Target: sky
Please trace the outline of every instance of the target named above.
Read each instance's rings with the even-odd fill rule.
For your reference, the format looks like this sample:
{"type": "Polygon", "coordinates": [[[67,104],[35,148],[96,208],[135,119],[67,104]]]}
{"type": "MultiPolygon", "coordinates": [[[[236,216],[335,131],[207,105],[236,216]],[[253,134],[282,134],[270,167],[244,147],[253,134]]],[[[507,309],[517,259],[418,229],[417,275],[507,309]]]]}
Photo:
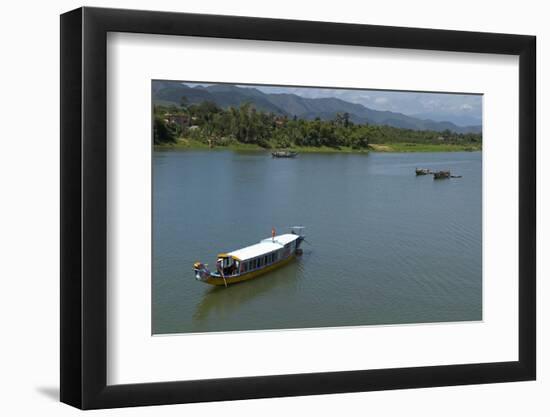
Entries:
{"type": "Polygon", "coordinates": [[[308,98],[335,97],[349,102],[358,103],[375,110],[390,111],[401,113],[411,116],[438,121],[450,121],[460,126],[477,125],[482,125],[482,94],[460,94],[438,93],[408,92],[384,90],[319,88],[311,87],[288,87],[257,85],[237,85],[240,87],[255,88],[265,93],[287,93],[294,94],[308,98]]]}

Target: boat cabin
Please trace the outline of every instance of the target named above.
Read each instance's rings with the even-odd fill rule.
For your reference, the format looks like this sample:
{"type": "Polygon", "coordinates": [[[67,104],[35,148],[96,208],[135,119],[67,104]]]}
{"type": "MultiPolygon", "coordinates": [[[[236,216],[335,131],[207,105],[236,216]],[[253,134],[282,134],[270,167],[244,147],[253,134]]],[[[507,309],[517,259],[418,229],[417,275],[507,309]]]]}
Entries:
{"type": "Polygon", "coordinates": [[[275,264],[289,257],[296,252],[300,242],[301,236],[293,233],[271,237],[263,240],[258,243],[232,252],[219,254],[217,258],[216,267],[216,272],[221,275],[228,277],[239,275],[265,268],[275,264]]]}

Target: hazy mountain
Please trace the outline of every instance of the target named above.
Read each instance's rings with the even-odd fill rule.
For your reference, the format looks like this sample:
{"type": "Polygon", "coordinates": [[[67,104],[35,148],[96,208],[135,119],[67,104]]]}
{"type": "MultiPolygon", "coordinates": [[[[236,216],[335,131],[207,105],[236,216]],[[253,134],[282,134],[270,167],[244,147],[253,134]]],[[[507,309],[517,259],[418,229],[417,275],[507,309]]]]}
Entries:
{"type": "Polygon", "coordinates": [[[251,103],[259,110],[285,115],[291,117],[296,116],[300,118],[311,119],[318,117],[324,120],[333,119],[337,113],[349,112],[351,120],[357,123],[367,123],[377,125],[387,125],[400,128],[407,128],[417,130],[429,130],[442,131],[447,129],[458,133],[481,132],[481,126],[460,126],[448,121],[438,121],[425,118],[408,116],[397,112],[374,110],[357,103],[352,103],[335,97],[315,98],[307,98],[294,94],[281,93],[273,94],[264,93],[255,88],[243,87],[227,84],[217,84],[205,86],[200,85],[191,87],[178,82],[154,81],[152,90],[154,102],[158,104],[179,104],[183,95],[187,100],[187,104],[196,104],[206,100],[214,102],[222,108],[235,107],[247,102],[251,103]]]}
{"type": "Polygon", "coordinates": [[[423,119],[428,119],[436,121],[446,121],[451,122],[459,126],[474,126],[480,129],[482,124],[482,121],[480,117],[467,114],[451,114],[443,112],[434,112],[426,113],[428,112],[410,114],[411,118],[412,117],[423,119]]]}

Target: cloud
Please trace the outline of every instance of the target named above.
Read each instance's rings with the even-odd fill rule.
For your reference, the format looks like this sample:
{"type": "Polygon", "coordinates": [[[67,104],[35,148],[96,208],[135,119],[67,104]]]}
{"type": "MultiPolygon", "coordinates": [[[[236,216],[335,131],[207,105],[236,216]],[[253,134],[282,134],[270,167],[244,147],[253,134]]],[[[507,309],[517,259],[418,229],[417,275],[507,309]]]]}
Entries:
{"type": "Polygon", "coordinates": [[[469,104],[465,104],[467,103],[460,105],[460,110],[466,111],[470,111],[473,110],[473,106],[469,104]]]}
{"type": "Polygon", "coordinates": [[[375,100],[376,103],[379,104],[387,104],[389,101],[389,99],[385,97],[377,97],[375,100]]]}

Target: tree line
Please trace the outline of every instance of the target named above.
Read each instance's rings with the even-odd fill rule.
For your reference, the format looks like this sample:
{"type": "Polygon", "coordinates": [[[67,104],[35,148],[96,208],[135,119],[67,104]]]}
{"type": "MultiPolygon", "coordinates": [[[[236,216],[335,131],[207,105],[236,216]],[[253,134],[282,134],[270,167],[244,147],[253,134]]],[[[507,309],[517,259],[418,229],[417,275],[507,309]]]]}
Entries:
{"type": "Polygon", "coordinates": [[[383,125],[357,124],[352,121],[348,113],[337,113],[332,120],[322,120],[318,118],[311,120],[285,116],[259,110],[249,103],[245,103],[237,107],[222,108],[215,103],[208,101],[189,105],[184,96],[180,106],[172,105],[154,105],[154,116],[153,138],[156,145],[175,143],[179,137],[191,138],[206,143],[218,146],[222,146],[237,142],[247,144],[255,144],[265,148],[287,148],[297,146],[322,147],[364,149],[370,144],[411,143],[436,144],[440,143],[468,145],[481,145],[481,134],[473,133],[462,134],[447,130],[442,132],[399,128],[383,125]]]}

